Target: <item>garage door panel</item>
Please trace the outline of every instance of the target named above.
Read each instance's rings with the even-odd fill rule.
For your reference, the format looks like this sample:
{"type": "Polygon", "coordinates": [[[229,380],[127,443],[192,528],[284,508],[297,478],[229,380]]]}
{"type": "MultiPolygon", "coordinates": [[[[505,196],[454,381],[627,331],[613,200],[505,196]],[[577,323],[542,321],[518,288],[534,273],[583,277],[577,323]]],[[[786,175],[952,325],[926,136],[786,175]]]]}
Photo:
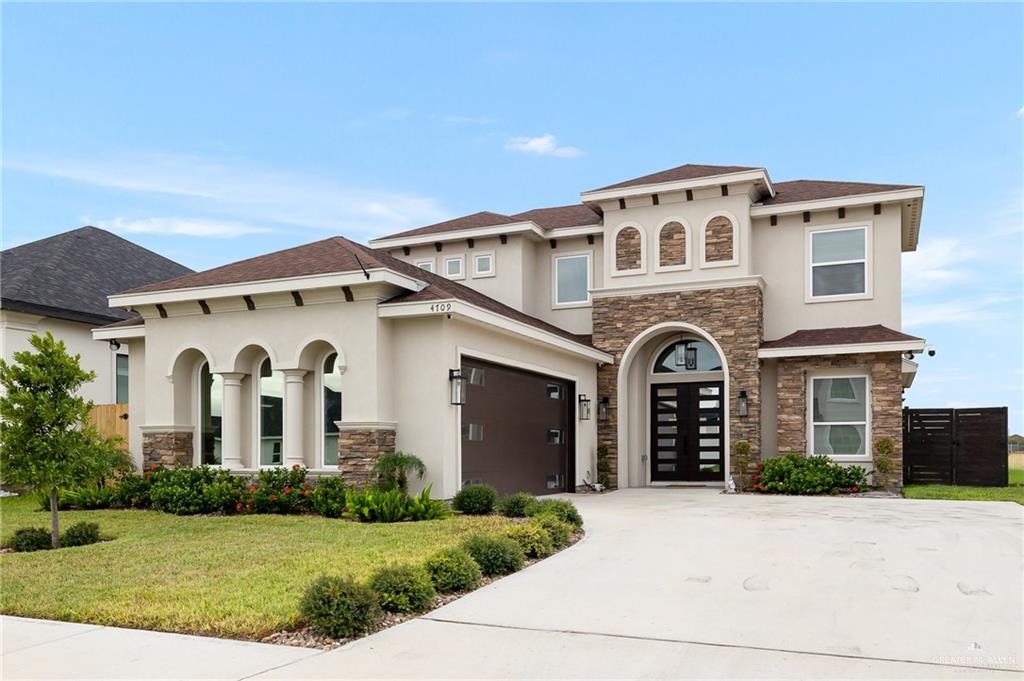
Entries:
{"type": "Polygon", "coordinates": [[[571,386],[569,382],[498,365],[466,359],[463,363],[463,374],[474,377],[467,387],[467,402],[462,408],[462,458],[463,482],[484,482],[495,487],[503,494],[522,491],[538,494],[564,491],[568,485],[568,454],[570,450],[569,413],[571,386]]]}

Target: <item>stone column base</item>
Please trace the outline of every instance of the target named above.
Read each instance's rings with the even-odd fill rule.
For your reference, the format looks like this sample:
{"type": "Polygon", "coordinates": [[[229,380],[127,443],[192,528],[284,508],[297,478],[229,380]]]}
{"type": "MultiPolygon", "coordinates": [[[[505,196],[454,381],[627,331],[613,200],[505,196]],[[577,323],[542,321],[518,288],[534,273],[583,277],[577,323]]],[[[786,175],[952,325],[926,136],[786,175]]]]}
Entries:
{"type": "Polygon", "coordinates": [[[371,470],[381,454],[395,452],[396,425],[392,423],[351,423],[337,422],[339,430],[339,468],[346,482],[363,488],[372,482],[371,470]]]}
{"type": "Polygon", "coordinates": [[[150,468],[155,465],[162,465],[166,467],[187,467],[192,466],[194,459],[193,432],[191,428],[187,429],[178,429],[171,427],[161,427],[153,428],[143,427],[142,442],[143,464],[144,468],[150,468]]]}

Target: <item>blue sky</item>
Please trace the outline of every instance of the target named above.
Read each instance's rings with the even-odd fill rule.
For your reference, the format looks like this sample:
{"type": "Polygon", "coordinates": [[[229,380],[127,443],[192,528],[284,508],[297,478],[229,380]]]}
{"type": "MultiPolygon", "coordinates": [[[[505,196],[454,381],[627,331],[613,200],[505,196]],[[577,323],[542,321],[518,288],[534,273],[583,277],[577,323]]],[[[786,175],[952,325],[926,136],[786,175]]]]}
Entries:
{"type": "Polygon", "coordinates": [[[923,184],[927,189],[919,252],[904,255],[904,328],[937,346],[907,396],[910,406],[1010,405],[1012,431],[1024,431],[1022,408],[1022,186],[1024,103],[1021,5],[416,5],[5,5],[3,12],[3,246],[7,247],[86,224],[102,225],[197,270],[339,233],[360,240],[480,209],[508,212],[577,201],[579,191],[687,162],[767,166],[774,180],[813,178],[923,184]]]}

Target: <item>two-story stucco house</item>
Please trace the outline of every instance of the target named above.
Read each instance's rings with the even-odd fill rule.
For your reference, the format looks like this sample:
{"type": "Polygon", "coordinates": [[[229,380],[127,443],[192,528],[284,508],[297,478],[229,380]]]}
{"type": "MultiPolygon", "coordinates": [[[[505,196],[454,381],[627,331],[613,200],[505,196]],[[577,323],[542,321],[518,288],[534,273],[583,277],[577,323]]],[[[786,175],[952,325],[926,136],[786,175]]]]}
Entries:
{"type": "Polygon", "coordinates": [[[873,441],[886,435],[901,443],[901,391],[912,379],[924,340],[901,333],[901,252],[916,249],[924,194],[921,186],[812,181],[773,182],[764,168],[688,165],[581,193],[581,203],[508,215],[483,212],[374,240],[369,247],[337,237],[112,295],[111,305],[140,312],[140,323],[97,329],[95,338],[131,341],[133,358],[145,361],[133,394],[147,397],[132,426],[141,429],[140,463],[215,464],[238,470],[297,464],[362,480],[377,454],[396,449],[417,453],[425,462],[436,494],[448,497],[467,481],[485,481],[504,491],[569,491],[596,474],[599,448],[608,459],[612,485],[628,487],[701,482],[722,486],[729,477],[731,444],[746,440],[762,458],[790,451],[821,454],[871,467],[873,441]]]}

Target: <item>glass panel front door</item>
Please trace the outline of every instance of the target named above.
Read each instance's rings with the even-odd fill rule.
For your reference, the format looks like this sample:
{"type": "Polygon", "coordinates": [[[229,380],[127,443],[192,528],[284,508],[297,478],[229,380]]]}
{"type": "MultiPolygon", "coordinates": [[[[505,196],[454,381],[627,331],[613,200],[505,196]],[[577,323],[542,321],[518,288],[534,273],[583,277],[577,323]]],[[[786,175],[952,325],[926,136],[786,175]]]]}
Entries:
{"type": "Polygon", "coordinates": [[[700,383],[656,384],[651,386],[651,481],[724,481],[724,397],[723,382],[700,383]]]}

